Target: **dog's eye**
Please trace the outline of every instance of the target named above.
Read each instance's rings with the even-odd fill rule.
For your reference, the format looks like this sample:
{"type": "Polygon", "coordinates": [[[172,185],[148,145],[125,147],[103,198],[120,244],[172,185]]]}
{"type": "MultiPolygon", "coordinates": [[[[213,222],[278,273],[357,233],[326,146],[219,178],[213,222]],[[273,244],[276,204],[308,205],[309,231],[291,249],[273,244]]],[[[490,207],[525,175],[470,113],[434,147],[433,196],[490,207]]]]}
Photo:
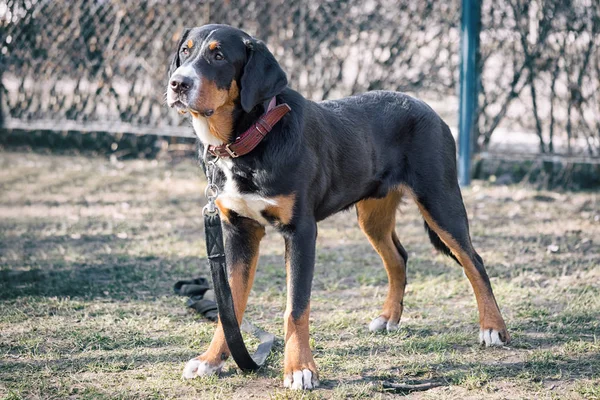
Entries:
{"type": "Polygon", "coordinates": [[[224,58],[223,54],[219,52],[215,54],[215,60],[223,60],[224,58]]]}
{"type": "Polygon", "coordinates": [[[182,48],[181,50],[181,54],[185,56],[189,55],[189,49],[187,48],[182,48]]]}

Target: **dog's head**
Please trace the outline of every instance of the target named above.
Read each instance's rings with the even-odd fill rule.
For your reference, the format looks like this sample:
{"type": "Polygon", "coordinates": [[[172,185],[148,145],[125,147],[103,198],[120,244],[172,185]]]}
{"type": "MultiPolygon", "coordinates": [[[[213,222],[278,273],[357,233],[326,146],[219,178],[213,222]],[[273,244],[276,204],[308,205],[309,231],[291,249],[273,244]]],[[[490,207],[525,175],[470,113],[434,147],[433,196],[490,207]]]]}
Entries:
{"type": "Polygon", "coordinates": [[[167,102],[170,107],[175,107],[181,112],[189,111],[194,118],[209,118],[225,113],[231,114],[235,108],[240,108],[247,113],[251,112],[255,106],[268,100],[283,90],[287,85],[286,75],[264,43],[253,38],[241,30],[225,25],[205,25],[205,26],[184,30],[179,41],[178,46],[170,67],[167,94],[167,102]]]}

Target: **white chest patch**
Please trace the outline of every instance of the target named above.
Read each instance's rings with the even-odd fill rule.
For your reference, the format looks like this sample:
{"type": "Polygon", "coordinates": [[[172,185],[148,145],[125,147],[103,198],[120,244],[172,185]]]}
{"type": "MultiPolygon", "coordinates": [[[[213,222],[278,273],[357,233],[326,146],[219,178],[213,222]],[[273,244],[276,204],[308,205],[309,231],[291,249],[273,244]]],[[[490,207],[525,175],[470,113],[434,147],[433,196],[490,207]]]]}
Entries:
{"type": "Polygon", "coordinates": [[[242,216],[253,219],[263,225],[268,225],[268,221],[263,216],[261,212],[270,206],[278,206],[277,201],[254,194],[244,194],[240,193],[233,179],[233,175],[231,170],[233,165],[232,161],[228,159],[221,159],[217,162],[227,178],[223,192],[218,195],[219,204],[223,207],[231,210],[242,216]]]}
{"type": "Polygon", "coordinates": [[[219,146],[224,143],[211,134],[206,118],[200,116],[192,118],[194,130],[197,136],[204,146],[209,145],[219,146]]]}

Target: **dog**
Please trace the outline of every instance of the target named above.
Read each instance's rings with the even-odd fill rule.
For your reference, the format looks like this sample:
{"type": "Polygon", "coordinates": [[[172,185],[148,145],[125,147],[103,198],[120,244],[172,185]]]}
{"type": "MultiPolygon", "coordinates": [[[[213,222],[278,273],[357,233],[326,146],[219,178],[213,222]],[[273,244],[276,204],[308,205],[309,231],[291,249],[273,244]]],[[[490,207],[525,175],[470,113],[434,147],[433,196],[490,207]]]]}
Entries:
{"type": "MultiPolygon", "coordinates": [[[[284,237],[287,278],[287,303],[284,315],[285,346],[284,363],[284,388],[311,389],[318,385],[318,372],[309,345],[309,315],[318,222],[335,213],[355,207],[359,226],[383,261],[389,280],[389,291],[379,314],[369,325],[370,331],[392,331],[397,329],[402,314],[406,280],[407,254],[394,230],[396,210],[403,196],[412,198],[423,216],[425,228],[435,248],[456,260],[462,267],[474,290],[480,318],[480,342],[487,346],[500,346],[509,342],[510,338],[493,293],[482,259],[472,246],[466,212],[457,180],[455,143],[449,128],[437,113],[422,101],[398,92],[376,91],[337,100],[312,102],[289,87],[286,75],[265,43],[232,26],[211,24],[183,31],[170,67],[167,95],[167,105],[189,114],[202,151],[207,148],[219,156],[215,180],[221,191],[216,202],[222,216],[230,283],[238,322],[242,319],[257,266],[259,246],[267,225],[273,225],[284,237]],[[257,137],[242,156],[231,149],[250,131],[257,137]],[[285,105],[286,109],[274,122],[266,123],[273,105],[285,105]]],[[[218,324],[210,345],[204,353],[186,364],[182,375],[186,378],[219,373],[229,354],[222,327],[218,324]]]]}

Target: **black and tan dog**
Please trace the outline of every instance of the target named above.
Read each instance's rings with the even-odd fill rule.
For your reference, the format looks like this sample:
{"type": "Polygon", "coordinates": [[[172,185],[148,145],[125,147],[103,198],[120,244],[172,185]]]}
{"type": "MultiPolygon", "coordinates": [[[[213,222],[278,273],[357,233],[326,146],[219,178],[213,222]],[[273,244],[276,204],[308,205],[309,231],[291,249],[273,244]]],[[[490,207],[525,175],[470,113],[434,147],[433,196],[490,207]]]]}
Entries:
{"type": "MultiPolygon", "coordinates": [[[[509,335],[493,294],[482,260],[471,244],[467,217],[457,180],[455,143],[448,127],[429,106],[403,93],[378,91],[333,101],[311,102],[288,87],[286,75],[264,43],[237,29],[224,25],[208,25],[184,31],[171,67],[167,96],[168,105],[191,114],[193,126],[202,146],[218,147],[233,141],[254,125],[273,103],[289,105],[291,109],[247,155],[219,158],[217,182],[221,189],[217,202],[223,218],[231,286],[238,320],[242,319],[257,266],[259,245],[268,224],[275,226],[284,236],[287,277],[287,308],[284,315],[285,341],[284,386],[296,389],[309,389],[318,385],[317,370],[309,345],[309,314],[318,221],[355,205],[360,227],[382,259],[389,279],[389,291],[380,313],[368,326],[371,331],[397,329],[401,317],[406,280],[407,254],[394,230],[396,209],[404,195],[415,201],[425,221],[425,227],[434,246],[457,261],[463,268],[474,290],[480,317],[480,342],[488,346],[501,345],[509,341],[509,335]]],[[[219,324],[207,351],[187,363],[183,375],[187,378],[219,372],[230,353],[219,324]]]]}

